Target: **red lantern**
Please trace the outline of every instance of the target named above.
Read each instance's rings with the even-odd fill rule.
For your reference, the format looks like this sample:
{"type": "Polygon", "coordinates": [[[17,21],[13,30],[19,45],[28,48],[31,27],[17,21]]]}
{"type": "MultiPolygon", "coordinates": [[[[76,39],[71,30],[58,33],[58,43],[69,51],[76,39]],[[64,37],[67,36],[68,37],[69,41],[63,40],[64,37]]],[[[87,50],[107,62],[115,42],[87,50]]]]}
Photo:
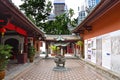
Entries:
{"type": "Polygon", "coordinates": [[[6,29],[4,27],[0,29],[1,35],[4,36],[4,34],[6,31],[6,29]]]}

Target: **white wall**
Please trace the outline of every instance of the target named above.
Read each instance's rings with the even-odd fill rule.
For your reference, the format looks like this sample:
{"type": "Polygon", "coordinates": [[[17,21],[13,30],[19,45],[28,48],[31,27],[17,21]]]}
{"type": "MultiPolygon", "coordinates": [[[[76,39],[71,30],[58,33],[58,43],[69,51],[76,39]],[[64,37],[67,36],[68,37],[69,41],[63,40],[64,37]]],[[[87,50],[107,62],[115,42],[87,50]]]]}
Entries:
{"type": "Polygon", "coordinates": [[[46,52],[46,51],[45,47],[46,49],[45,43],[46,42],[42,41],[43,46],[41,47],[40,48],[41,52],[46,52]]]}
{"type": "Polygon", "coordinates": [[[102,66],[106,68],[111,69],[111,39],[109,33],[108,35],[104,35],[102,38],[102,66]]]}
{"type": "Polygon", "coordinates": [[[85,52],[85,60],[87,60],[97,64],[97,65],[101,65],[101,66],[116,72],[119,73],[120,73],[120,30],[119,30],[117,31],[116,31],[109,33],[99,36],[93,38],[87,39],[83,42],[85,42],[84,46],[85,44],[85,50],[84,48],[85,52]],[[96,50],[94,55],[93,53],[93,49],[96,50]],[[88,58],[88,55],[90,55],[90,58],[88,58]],[[97,43],[96,40],[99,40],[97,43]],[[98,57],[99,59],[99,60],[97,59],[98,57]],[[101,49],[98,48],[100,47],[101,49]],[[97,54],[98,54],[99,54],[98,56],[97,54]],[[96,54],[97,56],[96,58],[96,54]],[[99,42],[101,43],[98,43],[99,42]],[[96,47],[97,46],[99,47],[96,47]]]}

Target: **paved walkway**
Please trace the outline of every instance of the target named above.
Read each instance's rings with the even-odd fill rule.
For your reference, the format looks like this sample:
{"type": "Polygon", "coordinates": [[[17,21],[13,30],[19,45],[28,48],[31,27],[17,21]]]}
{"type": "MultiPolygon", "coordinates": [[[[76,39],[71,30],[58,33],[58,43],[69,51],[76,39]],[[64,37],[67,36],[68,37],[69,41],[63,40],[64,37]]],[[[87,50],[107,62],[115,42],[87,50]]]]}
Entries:
{"type": "Polygon", "coordinates": [[[41,59],[41,60],[37,62],[33,65],[31,66],[33,67],[28,68],[20,74],[12,79],[10,80],[109,80],[111,79],[107,79],[103,76],[99,74],[94,70],[91,68],[86,64],[80,60],[78,59],[67,59],[66,62],[66,66],[65,64],[66,70],[64,71],[54,71],[53,68],[57,65],[55,64],[53,59],[41,59]]]}

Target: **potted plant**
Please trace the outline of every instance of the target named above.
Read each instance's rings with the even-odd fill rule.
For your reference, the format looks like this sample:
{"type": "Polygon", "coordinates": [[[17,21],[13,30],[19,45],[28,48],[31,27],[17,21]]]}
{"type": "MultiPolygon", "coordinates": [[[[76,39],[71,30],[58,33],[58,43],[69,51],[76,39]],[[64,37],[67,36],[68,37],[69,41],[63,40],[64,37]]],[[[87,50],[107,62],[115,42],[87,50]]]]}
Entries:
{"type": "Polygon", "coordinates": [[[4,79],[5,75],[5,70],[7,66],[9,59],[11,56],[11,52],[10,54],[12,47],[8,45],[0,45],[0,80],[4,79]]]}
{"type": "Polygon", "coordinates": [[[83,57],[84,57],[83,54],[82,50],[83,52],[82,48],[83,50],[83,41],[77,41],[77,43],[76,44],[79,51],[82,56],[83,57]]]}
{"type": "Polygon", "coordinates": [[[50,48],[52,50],[52,54],[50,55],[55,56],[60,48],[54,45],[51,45],[50,48]]]}
{"type": "Polygon", "coordinates": [[[36,54],[36,50],[34,46],[29,46],[28,51],[28,57],[30,62],[33,62],[35,54],[36,54]]]}

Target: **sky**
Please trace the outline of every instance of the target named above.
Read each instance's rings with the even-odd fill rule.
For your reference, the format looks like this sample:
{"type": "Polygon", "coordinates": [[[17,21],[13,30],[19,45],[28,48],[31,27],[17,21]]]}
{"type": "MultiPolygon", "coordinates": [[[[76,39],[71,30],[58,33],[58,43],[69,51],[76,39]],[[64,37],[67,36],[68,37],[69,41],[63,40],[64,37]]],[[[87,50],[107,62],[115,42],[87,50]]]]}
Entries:
{"type": "MultiPolygon", "coordinates": [[[[67,4],[68,9],[71,8],[73,9],[75,14],[74,17],[75,19],[78,15],[78,6],[80,6],[80,3],[81,5],[84,0],[65,0],[66,6],[67,4]]],[[[15,5],[18,6],[23,3],[20,1],[22,0],[12,0],[15,5]]],[[[55,0],[49,0],[53,2],[55,0]]]]}
{"type": "Polygon", "coordinates": [[[73,9],[75,14],[74,17],[77,17],[78,15],[78,6],[80,6],[84,0],[65,0],[66,5],[67,3],[68,9],[71,8],[73,9]]]}

